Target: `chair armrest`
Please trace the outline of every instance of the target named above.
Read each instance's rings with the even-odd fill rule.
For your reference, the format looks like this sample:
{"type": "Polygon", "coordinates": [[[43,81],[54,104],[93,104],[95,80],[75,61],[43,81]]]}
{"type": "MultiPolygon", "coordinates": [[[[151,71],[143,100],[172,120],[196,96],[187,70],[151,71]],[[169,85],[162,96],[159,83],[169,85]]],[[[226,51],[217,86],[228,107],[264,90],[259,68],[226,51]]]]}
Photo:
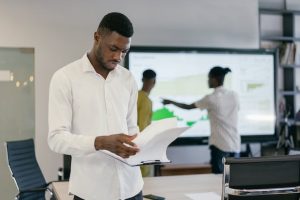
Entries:
{"type": "Polygon", "coordinates": [[[20,191],[19,193],[25,193],[34,192],[38,192],[47,190],[47,187],[42,187],[44,188],[34,188],[20,191]]]}
{"type": "Polygon", "coordinates": [[[32,188],[20,191],[19,192],[16,196],[17,197],[21,196],[20,195],[20,194],[25,193],[38,192],[47,191],[51,194],[52,194],[52,190],[47,187],[53,182],[50,182],[45,185],[43,186],[45,187],[33,188],[32,188]]]}

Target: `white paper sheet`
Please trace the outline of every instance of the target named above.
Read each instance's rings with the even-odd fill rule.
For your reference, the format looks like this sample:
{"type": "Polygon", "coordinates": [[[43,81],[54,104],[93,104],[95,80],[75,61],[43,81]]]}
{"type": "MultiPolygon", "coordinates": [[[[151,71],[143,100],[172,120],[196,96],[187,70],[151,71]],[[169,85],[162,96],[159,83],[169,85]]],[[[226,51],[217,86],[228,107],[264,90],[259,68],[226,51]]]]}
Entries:
{"type": "Polygon", "coordinates": [[[186,196],[192,200],[221,200],[221,196],[220,196],[217,194],[213,192],[207,192],[205,193],[193,193],[185,194],[185,196],[186,196]]]}
{"type": "Polygon", "coordinates": [[[132,156],[127,159],[124,159],[117,155],[111,152],[105,150],[101,151],[129,165],[133,166],[145,164],[157,163],[170,162],[166,155],[166,151],[169,144],[174,141],[177,137],[190,127],[183,127],[177,128],[177,118],[168,118],[170,119],[165,119],[154,122],[145,129],[140,133],[138,135],[133,141],[139,148],[140,150],[136,155],[132,156]]]}

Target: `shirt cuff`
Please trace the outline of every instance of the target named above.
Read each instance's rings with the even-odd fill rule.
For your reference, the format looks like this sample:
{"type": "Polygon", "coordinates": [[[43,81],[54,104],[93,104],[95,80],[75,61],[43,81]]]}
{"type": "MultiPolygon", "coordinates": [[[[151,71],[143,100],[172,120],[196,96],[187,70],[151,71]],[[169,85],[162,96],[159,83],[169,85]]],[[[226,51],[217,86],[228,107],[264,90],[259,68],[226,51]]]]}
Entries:
{"type": "Polygon", "coordinates": [[[140,132],[138,127],[134,128],[133,128],[128,131],[128,133],[129,135],[133,135],[139,133],[140,132]]]}
{"type": "Polygon", "coordinates": [[[81,138],[83,139],[83,140],[81,144],[82,144],[83,149],[87,152],[91,153],[96,152],[95,145],[95,141],[96,137],[92,136],[90,137],[81,138]]]}

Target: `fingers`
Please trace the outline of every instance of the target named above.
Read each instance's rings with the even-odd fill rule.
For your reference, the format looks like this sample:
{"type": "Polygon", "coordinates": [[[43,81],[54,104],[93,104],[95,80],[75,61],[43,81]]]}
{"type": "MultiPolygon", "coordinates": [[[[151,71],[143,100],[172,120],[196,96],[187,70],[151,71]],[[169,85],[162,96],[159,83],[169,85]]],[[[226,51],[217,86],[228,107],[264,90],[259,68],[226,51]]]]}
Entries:
{"type": "Polygon", "coordinates": [[[136,138],[137,137],[137,133],[133,135],[128,136],[132,139],[130,140],[132,140],[136,138]]]}
{"type": "Polygon", "coordinates": [[[136,148],[129,147],[123,144],[120,144],[118,147],[116,154],[117,154],[122,157],[125,158],[127,158],[136,154],[139,150],[136,148]]]}
{"type": "Polygon", "coordinates": [[[135,149],[130,147],[122,146],[119,150],[119,152],[117,154],[122,157],[125,158],[129,158],[131,156],[135,155],[138,151],[135,149]]]}
{"type": "Polygon", "coordinates": [[[114,134],[116,135],[105,136],[99,137],[99,142],[101,139],[101,142],[99,143],[97,139],[96,141],[95,139],[95,147],[98,151],[98,149],[104,149],[112,152],[124,158],[127,158],[131,156],[137,154],[135,153],[139,152],[139,149],[136,144],[131,141],[135,138],[136,138],[137,134],[131,136],[124,134],[114,134]],[[101,148],[100,147],[98,148],[99,145],[96,144],[100,143],[101,148]]]}
{"type": "Polygon", "coordinates": [[[137,137],[137,134],[130,136],[123,134],[122,134],[120,138],[120,142],[124,143],[127,147],[129,144],[129,146],[137,148],[137,145],[131,141],[137,137]]]}
{"type": "Polygon", "coordinates": [[[138,146],[131,141],[135,138],[136,138],[137,134],[133,135],[134,136],[129,136],[124,134],[120,134],[118,139],[119,143],[117,152],[116,153],[120,156],[124,158],[127,158],[131,156],[136,154],[139,150],[137,147],[138,146]]]}
{"type": "Polygon", "coordinates": [[[171,101],[167,99],[163,99],[162,102],[162,104],[167,105],[165,104],[170,104],[171,102],[171,101]]]}

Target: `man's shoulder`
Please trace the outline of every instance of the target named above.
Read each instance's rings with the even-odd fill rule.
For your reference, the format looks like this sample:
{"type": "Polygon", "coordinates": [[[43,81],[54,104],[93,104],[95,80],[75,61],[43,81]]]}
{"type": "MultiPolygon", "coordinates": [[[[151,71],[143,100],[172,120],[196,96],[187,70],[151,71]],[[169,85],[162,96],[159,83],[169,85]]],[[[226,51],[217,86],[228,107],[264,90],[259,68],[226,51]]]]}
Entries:
{"type": "Polygon", "coordinates": [[[223,93],[230,95],[237,95],[237,92],[231,89],[226,88],[222,88],[223,93]]]}
{"type": "Polygon", "coordinates": [[[226,93],[229,100],[230,98],[230,101],[238,101],[239,97],[238,99],[238,93],[236,91],[228,89],[226,89],[226,93]]]}
{"type": "Polygon", "coordinates": [[[145,95],[143,91],[141,90],[139,90],[138,93],[138,101],[144,101],[145,99],[145,95]]]}
{"type": "Polygon", "coordinates": [[[63,74],[67,76],[77,72],[81,69],[81,59],[77,59],[79,60],[76,60],[58,69],[55,73],[57,75],[63,74]]]}
{"type": "Polygon", "coordinates": [[[76,70],[81,69],[82,64],[82,60],[81,59],[77,59],[79,60],[76,60],[66,65],[59,69],[59,70],[64,71],[66,72],[64,73],[70,73],[75,71],[76,70]]]}
{"type": "Polygon", "coordinates": [[[60,68],[54,73],[52,77],[52,81],[65,80],[69,80],[73,77],[75,77],[74,75],[79,72],[79,71],[81,68],[81,59],[78,59],[60,68]]]}
{"type": "Polygon", "coordinates": [[[141,90],[139,90],[138,93],[138,98],[144,101],[148,101],[152,102],[148,95],[145,91],[141,90]]]}

